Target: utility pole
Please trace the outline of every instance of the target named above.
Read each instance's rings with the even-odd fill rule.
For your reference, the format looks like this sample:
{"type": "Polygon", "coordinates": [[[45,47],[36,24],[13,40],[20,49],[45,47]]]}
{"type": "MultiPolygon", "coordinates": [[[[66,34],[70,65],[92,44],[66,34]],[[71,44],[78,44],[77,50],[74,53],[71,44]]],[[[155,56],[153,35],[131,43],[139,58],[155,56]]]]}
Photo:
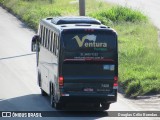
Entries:
{"type": "Polygon", "coordinates": [[[85,0],[79,0],[79,15],[81,16],[85,16],[85,0]]]}

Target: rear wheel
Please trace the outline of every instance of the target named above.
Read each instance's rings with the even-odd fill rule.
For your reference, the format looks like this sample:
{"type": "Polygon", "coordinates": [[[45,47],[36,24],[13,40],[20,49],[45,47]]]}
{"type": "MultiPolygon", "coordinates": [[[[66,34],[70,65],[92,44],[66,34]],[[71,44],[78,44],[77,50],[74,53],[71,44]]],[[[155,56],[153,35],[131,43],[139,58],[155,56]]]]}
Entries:
{"type": "Polygon", "coordinates": [[[102,102],[101,105],[102,110],[108,110],[110,106],[110,103],[102,102]]]}
{"type": "Polygon", "coordinates": [[[47,96],[47,94],[41,87],[41,95],[43,96],[47,96]]]}
{"type": "Polygon", "coordinates": [[[41,87],[41,77],[39,71],[37,77],[39,87],[41,87]]]}
{"type": "Polygon", "coordinates": [[[62,103],[58,101],[58,96],[56,94],[52,94],[54,95],[54,108],[58,110],[61,110],[63,108],[63,104],[62,103]]]}
{"type": "Polygon", "coordinates": [[[58,110],[61,110],[63,107],[65,105],[59,102],[57,102],[58,100],[56,94],[54,92],[54,88],[52,84],[51,83],[50,90],[50,102],[51,106],[58,110]]]}
{"type": "Polygon", "coordinates": [[[63,108],[63,104],[59,102],[57,104],[55,101],[54,105],[55,109],[60,110],[63,108]]]}
{"type": "Polygon", "coordinates": [[[93,105],[95,111],[96,109],[96,111],[100,109],[100,103],[94,103],[93,105]]]}
{"type": "Polygon", "coordinates": [[[54,106],[54,102],[55,102],[54,98],[53,87],[51,83],[50,88],[50,102],[52,109],[54,106]]]}
{"type": "Polygon", "coordinates": [[[52,93],[50,95],[50,100],[51,106],[53,109],[54,105],[54,97],[52,93]]]}

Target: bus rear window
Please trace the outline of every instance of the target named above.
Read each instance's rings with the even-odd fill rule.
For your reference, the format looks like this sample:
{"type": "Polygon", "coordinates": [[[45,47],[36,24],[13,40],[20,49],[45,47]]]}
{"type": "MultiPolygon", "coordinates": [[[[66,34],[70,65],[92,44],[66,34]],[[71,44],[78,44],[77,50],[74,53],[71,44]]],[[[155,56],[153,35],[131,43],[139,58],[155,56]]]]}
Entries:
{"type": "Polygon", "coordinates": [[[72,33],[66,33],[68,34],[64,34],[63,39],[64,44],[64,48],[68,51],[82,50],[85,51],[85,50],[90,51],[105,51],[103,52],[109,51],[115,49],[116,49],[116,36],[113,34],[97,33],[93,33],[89,34],[85,33],[81,34],[83,33],[76,34],[72,33]]]}

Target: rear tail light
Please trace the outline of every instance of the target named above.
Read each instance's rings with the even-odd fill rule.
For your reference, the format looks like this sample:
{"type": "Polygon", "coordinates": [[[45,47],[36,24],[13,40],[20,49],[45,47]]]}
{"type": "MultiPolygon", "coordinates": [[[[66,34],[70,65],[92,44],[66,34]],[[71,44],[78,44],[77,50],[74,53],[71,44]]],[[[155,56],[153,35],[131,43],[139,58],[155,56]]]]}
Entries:
{"type": "Polygon", "coordinates": [[[118,77],[116,76],[115,75],[114,80],[113,88],[116,89],[118,88],[118,77]]]}
{"type": "Polygon", "coordinates": [[[63,76],[59,76],[59,86],[63,86],[64,80],[63,76]]]}

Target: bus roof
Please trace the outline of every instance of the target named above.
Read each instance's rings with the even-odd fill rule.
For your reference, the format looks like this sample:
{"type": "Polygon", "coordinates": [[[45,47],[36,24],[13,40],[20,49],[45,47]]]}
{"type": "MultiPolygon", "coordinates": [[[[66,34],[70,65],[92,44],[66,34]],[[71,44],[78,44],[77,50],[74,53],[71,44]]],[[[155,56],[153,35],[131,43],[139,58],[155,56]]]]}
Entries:
{"type": "Polygon", "coordinates": [[[41,23],[42,23],[50,27],[51,29],[53,25],[54,29],[56,29],[60,31],[68,29],[74,29],[72,30],[81,29],[104,29],[110,31],[114,31],[115,33],[115,30],[110,28],[111,27],[106,26],[102,24],[101,23],[100,21],[90,17],[78,16],[74,17],[60,17],[46,18],[41,21],[41,23]]]}
{"type": "Polygon", "coordinates": [[[51,21],[52,23],[57,25],[64,24],[76,24],[80,23],[87,24],[95,24],[99,25],[102,23],[100,21],[90,17],[81,16],[77,16],[75,17],[53,17],[51,21]]]}

